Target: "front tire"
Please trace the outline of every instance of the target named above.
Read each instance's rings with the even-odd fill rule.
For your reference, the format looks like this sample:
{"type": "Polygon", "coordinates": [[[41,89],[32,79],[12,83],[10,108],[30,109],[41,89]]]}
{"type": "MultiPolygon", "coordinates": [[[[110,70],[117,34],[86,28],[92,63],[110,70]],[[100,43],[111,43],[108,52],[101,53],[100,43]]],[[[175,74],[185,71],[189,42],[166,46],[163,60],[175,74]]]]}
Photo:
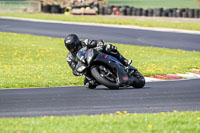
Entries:
{"type": "Polygon", "coordinates": [[[111,89],[118,89],[119,88],[119,84],[118,86],[117,83],[112,82],[102,76],[101,75],[101,74],[97,66],[95,66],[91,68],[91,73],[94,78],[101,84],[111,89]]]}

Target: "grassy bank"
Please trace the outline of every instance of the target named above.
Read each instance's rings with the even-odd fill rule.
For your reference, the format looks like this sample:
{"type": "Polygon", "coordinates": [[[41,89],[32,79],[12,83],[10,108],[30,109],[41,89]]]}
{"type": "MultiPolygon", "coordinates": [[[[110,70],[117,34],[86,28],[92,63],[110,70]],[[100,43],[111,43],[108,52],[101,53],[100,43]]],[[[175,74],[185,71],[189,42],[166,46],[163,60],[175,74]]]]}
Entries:
{"type": "Polygon", "coordinates": [[[55,14],[46,14],[42,13],[30,14],[26,13],[10,14],[0,13],[0,16],[8,16],[13,17],[30,18],[38,19],[53,20],[63,21],[76,22],[81,22],[94,23],[109,24],[128,25],[132,25],[144,27],[154,27],[169,28],[180,29],[191,30],[200,31],[200,23],[190,22],[170,22],[164,21],[146,20],[127,19],[117,18],[111,18],[100,16],[70,16],[55,14]]]}
{"type": "Polygon", "coordinates": [[[150,132],[148,133],[154,132],[173,133],[177,132],[184,133],[200,133],[200,112],[176,112],[176,111],[172,113],[163,113],[163,112],[155,114],[132,114],[117,112],[117,114],[107,114],[92,116],[84,116],[62,117],[56,117],[52,116],[48,117],[30,118],[6,118],[0,119],[0,131],[4,133],[12,133],[16,132],[25,133],[39,133],[37,132],[46,133],[92,133],[100,133],[104,132],[111,133],[123,133],[132,132],[143,133],[150,132]]]}
{"type": "MultiPolygon", "coordinates": [[[[83,77],[77,77],[73,76],[70,68],[66,62],[66,56],[68,52],[65,47],[62,39],[57,38],[41,37],[37,36],[20,34],[10,33],[6,33],[0,32],[0,74],[0,88],[14,88],[37,87],[62,86],[73,85],[82,85],[83,77]]],[[[200,69],[200,52],[192,52],[180,50],[173,50],[169,49],[148,47],[144,47],[129,45],[113,44],[118,47],[119,51],[126,57],[133,60],[132,66],[133,65],[145,76],[149,76],[159,74],[177,73],[181,73],[190,72],[192,68],[200,69]]]]}
{"type": "Polygon", "coordinates": [[[144,8],[162,8],[160,7],[165,8],[199,8],[200,6],[198,2],[196,1],[198,0],[108,0],[109,4],[112,5],[129,5],[129,6],[131,5],[135,7],[144,8]]]}

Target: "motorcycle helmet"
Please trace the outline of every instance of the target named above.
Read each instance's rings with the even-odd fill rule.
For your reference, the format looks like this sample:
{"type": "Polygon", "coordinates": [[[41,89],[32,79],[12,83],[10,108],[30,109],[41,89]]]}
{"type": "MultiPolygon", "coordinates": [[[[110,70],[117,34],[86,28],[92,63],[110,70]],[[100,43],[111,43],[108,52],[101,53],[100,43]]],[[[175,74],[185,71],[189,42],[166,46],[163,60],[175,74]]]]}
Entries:
{"type": "Polygon", "coordinates": [[[75,53],[79,50],[80,46],[80,41],[77,35],[75,34],[69,34],[64,40],[65,45],[68,50],[73,54],[77,54],[75,53]]]}

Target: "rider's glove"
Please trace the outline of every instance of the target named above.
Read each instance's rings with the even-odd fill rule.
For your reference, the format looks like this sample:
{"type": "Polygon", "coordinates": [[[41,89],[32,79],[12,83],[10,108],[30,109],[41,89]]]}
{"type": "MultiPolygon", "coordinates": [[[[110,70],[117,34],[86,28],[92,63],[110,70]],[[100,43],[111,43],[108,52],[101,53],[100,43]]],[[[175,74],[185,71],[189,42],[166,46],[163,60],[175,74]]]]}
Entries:
{"type": "Polygon", "coordinates": [[[72,72],[74,73],[73,74],[76,76],[82,76],[83,74],[76,71],[76,70],[72,72]]]}
{"type": "Polygon", "coordinates": [[[97,50],[101,51],[102,50],[103,50],[104,45],[104,41],[102,40],[101,40],[97,42],[97,50]]]}
{"type": "Polygon", "coordinates": [[[97,43],[97,47],[103,47],[104,45],[104,41],[103,40],[99,40],[97,43]]]}
{"type": "Polygon", "coordinates": [[[107,46],[106,44],[105,51],[109,53],[112,52],[116,52],[117,51],[117,47],[112,45],[113,44],[108,44],[107,46]]]}

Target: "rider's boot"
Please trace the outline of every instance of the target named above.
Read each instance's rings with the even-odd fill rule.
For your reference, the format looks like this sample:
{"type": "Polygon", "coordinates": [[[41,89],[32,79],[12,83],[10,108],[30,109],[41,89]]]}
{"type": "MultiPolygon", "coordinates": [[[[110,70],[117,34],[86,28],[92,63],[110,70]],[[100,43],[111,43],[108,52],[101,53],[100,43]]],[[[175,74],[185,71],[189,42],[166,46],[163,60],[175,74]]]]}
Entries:
{"type": "Polygon", "coordinates": [[[128,67],[132,62],[132,60],[129,60],[125,58],[117,51],[115,53],[111,53],[125,66],[128,67]]]}
{"type": "Polygon", "coordinates": [[[126,66],[129,66],[132,62],[132,60],[130,60],[126,59],[122,61],[125,63],[122,63],[126,66]]]}
{"type": "Polygon", "coordinates": [[[120,54],[119,57],[120,62],[122,62],[122,64],[126,66],[126,67],[130,65],[132,62],[132,60],[129,60],[125,58],[120,54]]]}
{"type": "Polygon", "coordinates": [[[130,66],[131,62],[132,64],[132,60],[129,60],[123,57],[117,49],[115,49],[109,52],[109,54],[113,56],[119,60],[123,65],[127,67],[130,66]]]}

